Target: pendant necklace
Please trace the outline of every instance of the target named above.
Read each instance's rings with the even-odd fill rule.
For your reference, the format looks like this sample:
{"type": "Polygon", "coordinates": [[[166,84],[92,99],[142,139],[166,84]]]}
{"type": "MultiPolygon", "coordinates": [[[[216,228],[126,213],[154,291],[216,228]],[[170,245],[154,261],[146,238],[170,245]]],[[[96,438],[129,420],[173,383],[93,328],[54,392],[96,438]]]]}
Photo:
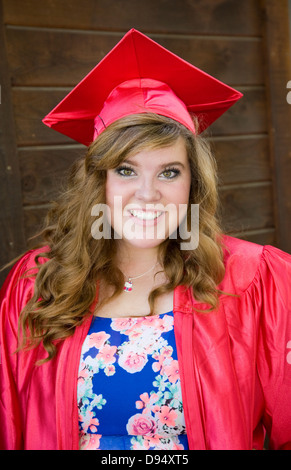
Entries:
{"type": "Polygon", "coordinates": [[[150,269],[142,274],[135,277],[128,277],[127,280],[124,285],[124,290],[125,292],[129,292],[132,291],[133,287],[132,279],[133,280],[137,279],[145,275],[154,269],[158,262],[156,262],[150,269]]]}

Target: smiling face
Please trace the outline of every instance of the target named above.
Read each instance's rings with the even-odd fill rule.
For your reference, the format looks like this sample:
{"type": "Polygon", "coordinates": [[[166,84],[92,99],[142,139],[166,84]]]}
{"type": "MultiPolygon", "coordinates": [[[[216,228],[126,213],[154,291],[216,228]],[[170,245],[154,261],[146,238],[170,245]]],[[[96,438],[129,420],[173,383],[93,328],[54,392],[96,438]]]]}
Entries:
{"type": "Polygon", "coordinates": [[[173,145],[167,147],[155,149],[145,149],[127,158],[116,168],[107,171],[106,190],[106,204],[110,210],[112,227],[123,243],[142,248],[151,248],[156,247],[172,234],[177,228],[187,211],[191,182],[191,172],[184,140],[180,136],[173,145]]]}

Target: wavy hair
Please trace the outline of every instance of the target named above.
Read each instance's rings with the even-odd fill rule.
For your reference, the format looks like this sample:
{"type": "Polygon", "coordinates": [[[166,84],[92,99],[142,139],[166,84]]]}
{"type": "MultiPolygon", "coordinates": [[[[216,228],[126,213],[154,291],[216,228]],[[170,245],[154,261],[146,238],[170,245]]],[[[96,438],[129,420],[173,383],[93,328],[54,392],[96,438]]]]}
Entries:
{"type": "MultiPolygon", "coordinates": [[[[200,135],[195,135],[181,124],[163,116],[152,114],[140,114],[123,118],[110,125],[90,146],[85,157],[77,161],[72,167],[66,189],[53,204],[47,216],[44,228],[41,233],[44,247],[49,247],[40,255],[49,258],[44,264],[38,262],[39,255],[36,259],[38,270],[35,280],[34,295],[21,313],[20,319],[21,347],[28,346],[32,347],[42,342],[48,354],[47,361],[56,354],[56,343],[71,335],[90,313],[89,309],[96,297],[98,281],[102,281],[114,288],[110,300],[122,292],[125,278],[116,265],[116,245],[113,238],[95,240],[91,233],[92,219],[91,210],[94,205],[106,203],[105,192],[106,170],[115,168],[128,157],[144,149],[155,149],[170,146],[180,137],[184,139],[190,164],[192,178],[189,201],[189,207],[193,204],[199,204],[199,246],[194,250],[181,251],[180,246],[181,239],[167,239],[159,245],[159,258],[169,282],[152,290],[149,295],[150,314],[154,314],[156,298],[163,293],[171,291],[178,285],[184,285],[192,288],[194,296],[200,303],[207,304],[208,311],[216,308],[219,300],[219,292],[216,287],[224,277],[223,253],[220,229],[216,214],[218,206],[216,164],[206,141],[200,135]]],[[[188,211],[188,227],[190,223],[190,211],[188,211]]]]}

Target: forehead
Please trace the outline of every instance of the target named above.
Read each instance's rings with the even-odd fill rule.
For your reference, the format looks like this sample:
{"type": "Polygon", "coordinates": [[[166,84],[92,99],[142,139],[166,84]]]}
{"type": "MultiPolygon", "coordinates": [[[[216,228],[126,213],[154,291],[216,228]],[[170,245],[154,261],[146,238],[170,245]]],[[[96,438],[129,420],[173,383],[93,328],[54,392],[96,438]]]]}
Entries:
{"type": "Polygon", "coordinates": [[[165,146],[159,147],[146,146],[138,151],[130,153],[125,159],[124,161],[135,165],[142,165],[144,166],[149,164],[158,164],[171,162],[175,161],[184,164],[188,159],[186,147],[184,139],[180,136],[173,144],[165,146]]]}

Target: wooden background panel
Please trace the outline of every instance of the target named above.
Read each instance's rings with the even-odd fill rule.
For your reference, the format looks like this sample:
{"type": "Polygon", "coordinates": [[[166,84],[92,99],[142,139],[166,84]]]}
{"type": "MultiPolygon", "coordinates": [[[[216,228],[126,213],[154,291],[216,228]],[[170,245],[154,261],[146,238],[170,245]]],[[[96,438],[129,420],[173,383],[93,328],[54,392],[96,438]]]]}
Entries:
{"type": "MultiPolygon", "coordinates": [[[[121,39],[122,35],[106,34],[99,32],[60,31],[35,28],[8,27],[6,33],[8,54],[12,84],[20,86],[73,86],[81,80],[103,57],[121,39]]],[[[149,36],[163,46],[208,73],[229,84],[260,85],[264,83],[262,56],[261,51],[262,46],[260,40],[256,38],[222,38],[150,34],[149,36]]]]}
{"type": "Polygon", "coordinates": [[[290,182],[291,176],[291,106],[287,102],[286,97],[287,93],[286,86],[291,77],[291,52],[289,40],[290,28],[290,13],[287,0],[278,3],[273,0],[262,0],[263,12],[263,16],[265,25],[264,32],[264,39],[266,54],[266,83],[268,95],[269,111],[270,156],[274,177],[275,211],[275,217],[278,235],[277,240],[280,248],[291,253],[291,240],[290,236],[291,228],[291,186],[290,182]]]}
{"type": "Polygon", "coordinates": [[[211,145],[217,161],[219,176],[219,185],[236,184],[251,182],[271,181],[272,178],[269,159],[269,140],[267,135],[260,135],[248,136],[228,138],[226,137],[212,139],[211,145]]]}
{"type": "MultiPolygon", "coordinates": [[[[13,99],[15,111],[15,116],[17,139],[18,146],[46,144],[72,143],[71,139],[49,128],[42,123],[44,116],[64,98],[70,89],[57,88],[15,87],[13,90],[13,99]]],[[[261,134],[267,132],[267,115],[265,97],[265,90],[260,88],[249,88],[241,87],[244,94],[244,98],[240,100],[218,120],[211,127],[210,132],[212,136],[252,134],[261,134]]]]}
{"type": "MultiPolygon", "coordinates": [[[[17,256],[25,247],[24,221],[22,207],[22,197],[20,185],[20,175],[15,134],[14,118],[10,84],[10,78],[5,47],[5,37],[4,32],[1,0],[0,3],[0,205],[1,209],[0,216],[0,238],[1,242],[0,257],[0,266],[2,266],[10,260],[17,256]]],[[[4,278],[6,273],[2,273],[0,281],[4,278]]]]}
{"type": "MultiPolygon", "coordinates": [[[[60,145],[58,146],[52,146],[28,147],[20,148],[19,155],[21,174],[23,202],[26,205],[45,204],[56,197],[62,182],[67,174],[70,167],[75,160],[85,155],[86,147],[75,145],[60,145]]],[[[220,186],[239,184],[251,182],[255,182],[270,181],[271,176],[268,158],[268,140],[266,136],[251,138],[238,138],[223,140],[215,140],[212,143],[213,151],[217,160],[220,178],[220,186]]]]}
{"type": "Polygon", "coordinates": [[[270,228],[266,229],[263,229],[245,232],[237,232],[239,233],[233,232],[231,234],[232,236],[243,239],[248,241],[262,245],[269,245],[276,246],[277,239],[276,232],[275,228],[270,228]]]}
{"type": "Polygon", "coordinates": [[[6,24],[64,28],[72,28],[88,30],[119,31],[124,32],[132,27],[148,32],[157,32],[191,34],[218,34],[238,36],[257,36],[261,34],[261,18],[258,0],[205,0],[201,1],[193,0],[149,0],[145,1],[127,0],[57,0],[48,0],[41,2],[37,0],[25,0],[25,8],[23,0],[3,0],[4,8],[4,19],[6,24]]]}
{"type": "Polygon", "coordinates": [[[42,229],[44,225],[44,221],[48,211],[51,205],[42,205],[40,206],[24,206],[25,233],[27,242],[27,248],[30,249],[35,247],[39,243],[40,239],[37,235],[42,229]]]}
{"type": "Polygon", "coordinates": [[[231,186],[222,187],[220,190],[221,208],[221,212],[223,223],[223,227],[226,231],[231,233],[249,231],[270,228],[274,227],[274,217],[273,198],[272,185],[269,181],[264,183],[246,183],[248,184],[233,187],[231,186]]]}
{"type": "Polygon", "coordinates": [[[238,89],[243,93],[244,96],[224,114],[216,121],[211,126],[210,131],[211,135],[237,135],[250,134],[250,135],[266,133],[268,132],[268,122],[266,96],[266,91],[264,87],[248,87],[242,86],[238,89]]]}
{"type": "Polygon", "coordinates": [[[72,88],[44,88],[16,87],[12,89],[13,101],[15,113],[14,113],[16,129],[17,141],[18,146],[22,146],[44,144],[72,143],[72,140],[58,132],[52,130],[42,123],[42,120],[48,112],[52,110],[67,94],[72,88]]]}
{"type": "Polygon", "coordinates": [[[46,204],[51,201],[56,197],[66,180],[70,168],[74,161],[85,155],[86,149],[84,146],[67,145],[63,146],[38,147],[34,148],[32,147],[19,150],[19,156],[21,175],[23,201],[24,205],[33,205],[46,204]]]}

